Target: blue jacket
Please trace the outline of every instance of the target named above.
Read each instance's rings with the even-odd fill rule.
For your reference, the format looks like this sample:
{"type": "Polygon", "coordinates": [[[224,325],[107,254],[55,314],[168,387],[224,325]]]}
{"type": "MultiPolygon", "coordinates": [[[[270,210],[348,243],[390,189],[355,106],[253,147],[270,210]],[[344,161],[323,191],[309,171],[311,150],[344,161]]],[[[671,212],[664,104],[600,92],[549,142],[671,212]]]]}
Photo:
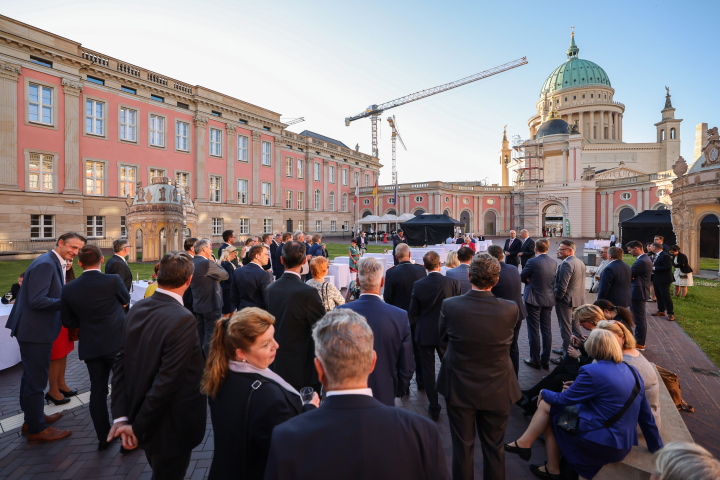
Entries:
{"type": "Polygon", "coordinates": [[[501,262],[500,263],[501,269],[498,283],[490,290],[495,297],[512,301],[516,303],[518,307],[518,321],[521,321],[527,317],[526,309],[522,297],[520,275],[517,267],[501,262]]]}
{"type": "Polygon", "coordinates": [[[530,305],[544,307],[552,307],[556,304],[553,289],[556,271],[558,265],[555,259],[551,258],[546,254],[541,254],[528,260],[520,275],[522,282],[526,283],[523,295],[524,302],[530,305]]]}
{"type": "Polygon", "coordinates": [[[237,269],[233,272],[232,291],[232,301],[238,311],[248,307],[256,307],[267,310],[268,306],[267,296],[268,298],[267,288],[273,281],[272,274],[261,266],[252,263],[237,269]]]}
{"type": "Polygon", "coordinates": [[[636,371],[640,385],[640,391],[628,410],[615,424],[608,428],[603,428],[602,424],[616,414],[628,400],[635,384],[635,379],[628,364],[602,360],[580,368],[578,377],[567,391],[558,393],[542,389],[542,398],[551,405],[577,405],[580,419],[577,435],[587,440],[610,447],[620,449],[629,449],[634,445],[638,445],[637,425],[639,423],[650,452],[655,452],[663,446],[654,418],[646,397],[642,378],[636,371]]]}
{"type": "Polygon", "coordinates": [[[631,299],[636,300],[646,300],[650,298],[650,289],[652,285],[651,279],[653,264],[651,259],[647,254],[639,255],[631,268],[631,273],[632,277],[631,284],[631,299]]]}
{"type": "Polygon", "coordinates": [[[61,297],[63,285],[63,276],[59,259],[52,250],[41,255],[31,263],[24,275],[23,283],[8,319],[6,326],[19,341],[33,343],[53,343],[60,333],[61,327],[61,297]]]}
{"type": "Polygon", "coordinates": [[[601,272],[597,298],[608,300],[616,306],[629,307],[631,302],[631,277],[632,279],[631,267],[621,260],[615,259],[601,272]]]}
{"type": "Polygon", "coordinates": [[[386,405],[394,406],[394,398],[402,395],[408,387],[415,368],[408,315],[406,311],[385,303],[377,296],[363,294],[358,300],[336,307],[336,309],[347,308],[356,312],[365,317],[374,334],[374,349],[377,355],[376,365],[368,380],[368,386],[372,389],[374,397],[386,405]]]}
{"type": "Polygon", "coordinates": [[[460,282],[461,290],[461,294],[464,294],[471,290],[471,286],[468,275],[469,269],[469,264],[461,264],[454,268],[446,270],[446,276],[450,278],[454,278],[460,282]]]}

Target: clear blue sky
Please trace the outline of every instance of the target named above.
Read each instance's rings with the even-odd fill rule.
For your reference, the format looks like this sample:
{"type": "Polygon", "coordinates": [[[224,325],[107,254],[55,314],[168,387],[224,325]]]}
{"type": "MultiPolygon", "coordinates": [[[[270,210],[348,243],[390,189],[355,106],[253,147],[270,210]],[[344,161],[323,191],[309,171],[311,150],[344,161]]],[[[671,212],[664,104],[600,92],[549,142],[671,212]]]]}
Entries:
{"type": "Polygon", "coordinates": [[[528,136],[527,121],[533,113],[541,85],[549,74],[564,61],[573,24],[581,57],[603,66],[616,90],[615,100],[625,104],[624,140],[628,142],[655,142],[655,126],[664,105],[665,85],[670,87],[677,118],[684,119],[681,128],[682,154],[688,162],[692,161],[695,126],[702,121],[717,127],[720,102],[717,59],[719,2],[681,2],[659,1],[557,2],[543,5],[535,1],[491,2],[365,1],[361,2],[317,1],[157,1],[93,2],[84,0],[17,2],[4,1],[3,14],[82,43],[86,47],[192,84],[199,84],[292,117],[304,116],[306,121],[289,129],[296,132],[308,129],[340,140],[353,148],[357,142],[363,152],[370,153],[370,121],[364,118],[345,128],[343,118],[361,112],[367,105],[383,102],[475,73],[526,55],[530,64],[497,76],[385,112],[380,141],[381,183],[390,183],[390,131],[385,118],[393,113],[408,150],[398,152],[399,182],[478,180],[500,181],[499,152],[503,125],[508,124],[508,135],[528,136]]]}

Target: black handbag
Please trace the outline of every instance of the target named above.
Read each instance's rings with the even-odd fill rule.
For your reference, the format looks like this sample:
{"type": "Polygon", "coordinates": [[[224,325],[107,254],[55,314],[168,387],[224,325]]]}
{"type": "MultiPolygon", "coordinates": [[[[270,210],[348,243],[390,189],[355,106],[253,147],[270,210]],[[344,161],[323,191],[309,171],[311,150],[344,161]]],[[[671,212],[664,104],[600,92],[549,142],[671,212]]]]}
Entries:
{"type": "MultiPolygon", "coordinates": [[[[569,433],[574,434],[578,433],[579,423],[579,412],[576,405],[566,406],[558,417],[556,423],[558,427],[569,433]]],[[[580,433],[585,433],[605,428],[609,428],[617,422],[622,417],[632,404],[639,393],[640,389],[640,385],[639,380],[634,368],[630,367],[626,362],[623,362],[631,371],[635,379],[635,385],[629,398],[621,409],[615,415],[604,422],[602,426],[597,428],[583,431],[580,433]]]]}

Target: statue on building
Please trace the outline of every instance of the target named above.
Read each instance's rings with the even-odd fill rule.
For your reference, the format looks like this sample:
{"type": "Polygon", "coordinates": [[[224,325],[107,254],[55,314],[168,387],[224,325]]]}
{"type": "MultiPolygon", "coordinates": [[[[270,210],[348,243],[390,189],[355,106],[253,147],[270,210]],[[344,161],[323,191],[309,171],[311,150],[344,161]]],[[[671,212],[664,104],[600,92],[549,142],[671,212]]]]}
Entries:
{"type": "Polygon", "coordinates": [[[665,109],[672,108],[671,100],[671,96],[669,92],[669,87],[665,86],[666,92],[666,96],[665,109]]]}

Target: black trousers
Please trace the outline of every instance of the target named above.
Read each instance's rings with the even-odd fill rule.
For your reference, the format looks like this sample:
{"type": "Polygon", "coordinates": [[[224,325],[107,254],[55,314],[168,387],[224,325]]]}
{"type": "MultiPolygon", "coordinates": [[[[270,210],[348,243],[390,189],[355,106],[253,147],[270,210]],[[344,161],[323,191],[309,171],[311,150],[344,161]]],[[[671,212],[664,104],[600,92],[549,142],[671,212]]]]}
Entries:
{"type": "Polygon", "coordinates": [[[480,439],[483,456],[483,479],[504,480],[505,475],[504,441],[510,408],[509,402],[503,410],[494,411],[455,407],[451,405],[447,405],[453,449],[452,470],[452,480],[472,480],[474,476],[474,447],[476,430],[480,439]]]}
{"type": "Polygon", "coordinates": [[[215,326],[215,322],[223,315],[221,309],[206,313],[194,313],[197,321],[197,328],[200,341],[205,357],[207,357],[209,350],[209,345],[211,341],[215,326]]]}
{"type": "Polygon", "coordinates": [[[646,300],[640,300],[632,299],[630,308],[633,314],[635,323],[635,337],[638,344],[642,345],[646,345],[647,324],[646,315],[646,300]]]}
{"type": "Polygon", "coordinates": [[[28,425],[28,434],[34,434],[39,433],[49,427],[44,418],[44,390],[48,382],[52,343],[33,343],[18,341],[19,345],[23,370],[20,388],[20,406],[24,413],[24,420],[28,425]]]}
{"type": "Polygon", "coordinates": [[[426,394],[430,403],[430,408],[439,412],[440,408],[438,401],[438,394],[436,388],[435,363],[435,353],[436,351],[441,362],[442,362],[446,349],[445,347],[432,345],[418,345],[420,357],[422,373],[426,394]]]}
{"type": "Polygon", "coordinates": [[[110,417],[107,404],[108,388],[108,382],[112,368],[115,362],[116,354],[85,360],[91,385],[90,390],[90,399],[89,408],[92,421],[99,441],[105,441],[111,428],[110,417]]]}
{"type": "Polygon", "coordinates": [[[415,340],[416,324],[411,324],[411,337],[413,350],[413,354],[415,361],[416,368],[415,372],[416,384],[419,389],[424,389],[424,380],[422,368],[422,360],[420,355],[419,346],[415,340]]]}
{"type": "Polygon", "coordinates": [[[518,378],[519,368],[519,348],[518,343],[519,335],[522,324],[522,319],[518,319],[514,329],[512,341],[509,352],[510,356],[516,376],[518,378]]]}
{"type": "Polygon", "coordinates": [[[174,451],[175,455],[170,457],[146,451],[145,454],[149,464],[152,469],[152,480],[183,480],[190,462],[192,449],[185,451],[174,451]]]}
{"type": "Polygon", "coordinates": [[[653,281],[653,285],[655,293],[657,300],[658,311],[663,312],[667,312],[667,315],[674,314],[674,307],[672,299],[670,292],[671,283],[661,283],[653,281]]]}
{"type": "Polygon", "coordinates": [[[527,327],[530,352],[530,359],[535,362],[545,364],[549,362],[552,346],[551,316],[553,307],[544,307],[532,305],[526,303],[527,317],[527,327]],[[542,351],[541,348],[541,337],[542,339],[542,351]]]}
{"type": "Polygon", "coordinates": [[[563,363],[554,369],[544,378],[534,386],[527,390],[523,390],[523,394],[530,399],[537,396],[541,390],[545,389],[555,392],[562,392],[563,382],[577,379],[579,371],[579,366],[576,359],[571,358],[566,355],[563,363]]]}

